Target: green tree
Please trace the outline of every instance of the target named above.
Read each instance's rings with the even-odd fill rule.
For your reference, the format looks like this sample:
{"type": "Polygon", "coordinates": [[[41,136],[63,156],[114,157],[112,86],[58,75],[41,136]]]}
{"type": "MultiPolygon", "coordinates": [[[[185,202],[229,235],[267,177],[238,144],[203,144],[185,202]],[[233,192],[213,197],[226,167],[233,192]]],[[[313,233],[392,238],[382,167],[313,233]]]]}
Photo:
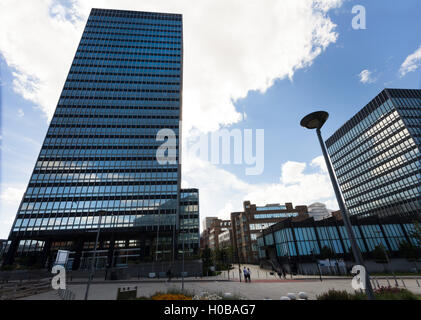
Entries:
{"type": "Polygon", "coordinates": [[[376,263],[383,264],[384,270],[386,274],[387,272],[386,263],[388,262],[387,253],[386,255],[386,250],[383,245],[379,244],[381,245],[376,246],[372,252],[372,255],[376,263]]]}
{"type": "Polygon", "coordinates": [[[402,241],[399,245],[399,250],[401,254],[404,258],[410,262],[413,262],[415,267],[416,272],[418,272],[418,269],[416,264],[417,260],[421,257],[421,248],[417,247],[406,241],[402,241]]]}
{"type": "Polygon", "coordinates": [[[410,236],[416,239],[419,244],[421,244],[421,226],[419,222],[417,221],[415,221],[414,224],[414,232],[413,230],[410,234],[410,236]]]}
{"type": "Polygon", "coordinates": [[[213,256],[216,266],[217,270],[225,270],[229,269],[229,266],[232,260],[232,249],[229,247],[221,247],[223,248],[218,248],[213,251],[213,256]]]}
{"type": "Polygon", "coordinates": [[[209,268],[214,265],[213,264],[212,253],[211,249],[207,246],[203,250],[201,254],[201,258],[203,263],[203,271],[204,275],[207,275],[209,272],[209,268]]]}

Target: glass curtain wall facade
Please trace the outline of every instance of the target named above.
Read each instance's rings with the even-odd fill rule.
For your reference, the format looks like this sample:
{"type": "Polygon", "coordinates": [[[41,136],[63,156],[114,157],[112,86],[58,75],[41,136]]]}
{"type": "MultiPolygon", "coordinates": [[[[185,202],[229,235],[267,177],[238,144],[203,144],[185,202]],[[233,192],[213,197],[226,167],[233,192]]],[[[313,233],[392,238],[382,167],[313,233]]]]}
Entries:
{"type": "Polygon", "coordinates": [[[138,258],[155,257],[154,250],[165,256],[160,259],[173,259],[178,234],[181,169],[178,159],[181,110],[183,55],[182,16],[177,14],[152,13],[114,10],[92,9],[78,47],[54,115],[12,228],[9,239],[9,263],[16,252],[35,242],[47,256],[52,248],[60,248],[60,243],[65,243],[66,248],[77,252],[90,247],[85,244],[95,240],[89,231],[96,230],[101,222],[100,249],[137,247],[138,258]],[[175,157],[168,156],[166,164],[157,162],[157,149],[164,141],[157,141],[157,133],[163,129],[171,129],[176,136],[175,157]]]}
{"type": "Polygon", "coordinates": [[[178,245],[179,253],[184,251],[186,257],[198,257],[199,253],[200,232],[199,229],[199,189],[181,189],[180,204],[180,235],[178,238],[178,245]]]}
{"type": "MultiPolygon", "coordinates": [[[[312,218],[302,221],[294,221],[290,219],[280,222],[264,230],[257,240],[259,248],[259,260],[275,259],[277,263],[285,263],[312,262],[316,259],[326,259],[322,255],[323,248],[328,247],[332,254],[331,258],[350,260],[351,256],[350,243],[342,220],[336,220],[334,217],[320,221],[316,221],[312,218]]],[[[402,242],[407,242],[420,248],[421,244],[413,235],[414,227],[413,218],[392,216],[382,219],[378,217],[371,216],[363,219],[352,218],[351,221],[354,233],[361,251],[365,258],[372,259],[372,253],[376,246],[381,246],[389,252],[390,257],[404,257],[398,248],[402,242]]]]}
{"type": "Polygon", "coordinates": [[[385,89],[367,105],[327,140],[326,145],[348,208],[351,215],[362,217],[373,215],[385,216],[392,215],[400,215],[419,216],[421,212],[421,156],[420,152],[421,140],[421,90],[391,89],[385,89]]]}

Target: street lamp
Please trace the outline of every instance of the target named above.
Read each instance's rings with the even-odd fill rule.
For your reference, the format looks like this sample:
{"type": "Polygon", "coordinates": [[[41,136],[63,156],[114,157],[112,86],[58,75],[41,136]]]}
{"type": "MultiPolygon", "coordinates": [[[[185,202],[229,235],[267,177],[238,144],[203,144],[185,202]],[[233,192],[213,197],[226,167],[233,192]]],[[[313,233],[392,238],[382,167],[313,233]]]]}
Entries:
{"type": "Polygon", "coordinates": [[[365,288],[367,296],[371,300],[375,299],[373,291],[371,286],[369,274],[365,267],[363,259],[352,229],[347,209],[344,202],[343,196],[340,190],[327,150],[321,135],[321,129],[329,117],[328,113],[324,111],[317,111],[306,116],[301,120],[300,125],[308,129],[316,130],[318,138],[323,154],[331,181],[342,215],[345,227],[350,240],[354,258],[358,265],[364,266],[366,275],[365,288]]]}
{"type": "Polygon", "coordinates": [[[91,280],[92,277],[95,269],[96,259],[96,254],[99,237],[101,228],[102,216],[102,215],[107,212],[100,211],[98,212],[99,216],[98,227],[94,249],[93,258],[91,264],[90,272],[89,272],[87,285],[84,299],[87,300],[88,298],[91,280]]]}
{"type": "Polygon", "coordinates": [[[184,276],[185,258],[185,238],[187,234],[185,229],[181,231],[183,235],[182,244],[182,277],[182,292],[184,292],[184,276]]]}

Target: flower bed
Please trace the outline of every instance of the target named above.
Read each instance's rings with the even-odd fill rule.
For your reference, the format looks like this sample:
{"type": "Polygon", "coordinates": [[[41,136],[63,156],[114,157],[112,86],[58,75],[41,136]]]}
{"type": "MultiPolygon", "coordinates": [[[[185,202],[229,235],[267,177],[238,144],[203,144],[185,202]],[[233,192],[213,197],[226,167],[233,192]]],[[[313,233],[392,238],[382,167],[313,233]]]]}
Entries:
{"type": "Polygon", "coordinates": [[[192,298],[191,296],[187,296],[183,294],[168,294],[170,293],[164,294],[159,293],[154,295],[150,298],[153,300],[192,300],[192,298]]]}

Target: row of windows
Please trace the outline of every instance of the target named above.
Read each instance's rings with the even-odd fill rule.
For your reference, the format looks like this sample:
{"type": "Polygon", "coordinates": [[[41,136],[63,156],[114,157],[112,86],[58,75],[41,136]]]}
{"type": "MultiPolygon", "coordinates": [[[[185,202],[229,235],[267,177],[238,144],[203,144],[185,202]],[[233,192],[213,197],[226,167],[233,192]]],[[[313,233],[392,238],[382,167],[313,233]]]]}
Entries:
{"type": "Polygon", "coordinates": [[[123,83],[115,82],[107,82],[89,81],[81,82],[67,81],[64,88],[66,90],[82,90],[103,91],[105,90],[127,92],[133,91],[150,92],[168,92],[175,93],[180,92],[180,86],[179,82],[161,82],[157,81],[153,82],[141,81],[127,82],[123,83]]]}
{"type": "Polygon", "coordinates": [[[96,70],[97,73],[104,72],[112,72],[129,70],[132,72],[138,70],[146,71],[147,70],[155,70],[159,72],[163,70],[176,71],[180,71],[180,64],[167,62],[162,63],[154,62],[134,62],[126,61],[128,62],[114,61],[105,61],[99,62],[95,59],[90,59],[91,61],[88,60],[83,63],[74,62],[71,67],[71,71],[85,71],[96,70]]]}
{"type": "Polygon", "coordinates": [[[141,115],[146,118],[149,117],[165,117],[170,118],[179,117],[180,113],[179,108],[169,107],[144,107],[140,106],[134,107],[125,107],[103,106],[91,106],[86,108],[76,107],[59,106],[56,110],[55,116],[58,116],[62,114],[72,114],[76,115],[89,114],[111,114],[116,116],[123,115],[141,115]]]}
{"type": "Polygon", "coordinates": [[[182,62],[182,57],[180,53],[174,52],[170,52],[162,50],[154,50],[150,49],[146,50],[138,50],[131,48],[126,48],[112,47],[110,48],[96,47],[94,48],[79,48],[76,53],[75,58],[81,58],[85,57],[91,59],[108,59],[106,58],[127,60],[132,59],[138,60],[139,59],[160,60],[167,61],[182,62]]]}
{"type": "MultiPolygon", "coordinates": [[[[54,117],[51,123],[51,127],[65,127],[76,126],[80,128],[93,128],[96,126],[118,126],[122,129],[127,128],[137,128],[150,129],[154,128],[169,129],[174,129],[178,128],[179,123],[178,119],[150,119],[128,118],[119,117],[117,118],[95,118],[85,117],[81,115],[81,116],[77,118],[61,117],[54,117]]],[[[79,132],[86,132],[84,130],[79,132]]],[[[147,134],[146,132],[142,134],[147,134]]]]}
{"type": "Polygon", "coordinates": [[[346,173],[342,172],[337,172],[338,178],[342,181],[346,181],[354,178],[367,172],[371,171],[373,174],[378,173],[382,173],[391,169],[391,167],[395,167],[396,161],[400,161],[400,156],[404,156],[409,160],[412,158],[416,157],[416,147],[414,142],[412,139],[408,139],[391,147],[386,151],[376,156],[365,162],[359,163],[358,166],[350,167],[346,173]]]}
{"type": "Polygon", "coordinates": [[[281,210],[286,210],[286,206],[282,205],[278,205],[280,206],[270,206],[260,207],[256,207],[256,211],[264,211],[281,210]]]}
{"type": "MultiPolygon", "coordinates": [[[[106,138],[102,137],[96,138],[76,138],[72,136],[71,138],[46,138],[44,142],[44,147],[55,146],[64,146],[68,147],[75,146],[81,147],[88,146],[86,147],[104,146],[108,147],[117,146],[124,148],[130,146],[138,146],[138,148],[157,148],[161,146],[162,142],[157,141],[154,139],[140,139],[135,137],[131,138],[106,138]]],[[[177,144],[178,144],[178,139],[175,139],[177,144]]]]}
{"type": "MultiPolygon", "coordinates": [[[[90,217],[76,217],[54,218],[22,219],[17,219],[13,229],[14,232],[19,231],[32,231],[55,230],[89,229],[99,228],[99,217],[90,217]]],[[[174,225],[175,221],[175,215],[161,214],[157,215],[140,215],[118,216],[106,216],[102,217],[101,228],[119,228],[138,227],[164,225],[174,225]]]]}
{"type": "Polygon", "coordinates": [[[420,98],[416,98],[398,97],[394,97],[395,98],[392,98],[393,103],[397,106],[399,110],[402,110],[407,108],[411,109],[412,108],[416,108],[421,106],[421,100],[420,98]]]}
{"type": "Polygon", "coordinates": [[[397,206],[401,208],[400,212],[401,214],[408,210],[410,212],[414,210],[420,210],[419,205],[414,207],[410,206],[408,207],[403,203],[409,201],[415,198],[419,198],[421,192],[421,188],[414,188],[410,189],[399,192],[395,192],[388,194],[382,195],[375,199],[365,199],[361,200],[361,202],[354,206],[347,206],[351,214],[361,214],[372,211],[379,208],[387,208],[391,206],[397,206]]]}
{"type": "Polygon", "coordinates": [[[180,18],[172,17],[171,18],[163,16],[155,15],[149,19],[141,17],[131,18],[127,17],[127,15],[123,15],[116,12],[111,12],[108,14],[104,13],[104,11],[98,12],[92,11],[88,20],[88,23],[95,22],[101,22],[107,25],[112,25],[114,24],[119,25],[123,24],[134,25],[143,25],[163,27],[181,27],[182,23],[180,18]],[[166,22],[162,23],[157,20],[162,20],[166,22]]]}
{"type": "MultiPolygon", "coordinates": [[[[415,175],[416,174],[406,177],[401,177],[393,182],[388,182],[382,185],[378,185],[372,184],[371,187],[356,194],[347,193],[345,197],[349,204],[352,205],[357,203],[363,199],[375,198],[383,194],[386,194],[391,192],[395,192],[405,188],[417,185],[420,181],[421,174],[415,175]]],[[[421,169],[421,163],[420,165],[420,171],[421,169]]]]}
{"type": "Polygon", "coordinates": [[[283,218],[294,217],[298,216],[298,213],[284,212],[286,213],[277,213],[259,214],[254,214],[254,219],[266,219],[279,218],[283,218]]]}
{"type": "Polygon", "coordinates": [[[371,127],[367,128],[357,137],[346,145],[343,145],[339,151],[332,155],[333,162],[335,162],[346,156],[350,152],[371,139],[377,135],[384,131],[389,132],[395,131],[395,125],[398,121],[400,125],[396,128],[397,132],[402,125],[402,122],[396,110],[394,110],[384,115],[380,118],[381,120],[375,123],[373,123],[371,127]]]}
{"type": "Polygon", "coordinates": [[[80,42],[79,49],[84,50],[101,50],[105,49],[109,50],[111,49],[118,52],[136,53],[140,55],[143,53],[147,54],[152,53],[164,53],[168,52],[177,53],[177,52],[181,53],[181,46],[173,46],[159,45],[161,46],[134,45],[115,43],[112,44],[107,41],[94,41],[86,40],[80,42]]]}
{"type": "Polygon", "coordinates": [[[411,146],[415,145],[407,129],[405,129],[392,136],[385,140],[381,143],[373,146],[362,152],[351,154],[347,161],[343,166],[338,166],[336,163],[335,166],[339,175],[351,171],[348,169],[358,166],[362,163],[372,159],[378,159],[383,160],[385,154],[389,151],[395,146],[401,145],[405,142],[408,141],[407,145],[411,146]]]}
{"type": "Polygon", "coordinates": [[[88,21],[88,22],[83,32],[112,32],[112,31],[129,33],[131,32],[136,33],[139,31],[146,34],[161,35],[176,35],[181,34],[179,27],[161,27],[163,26],[155,27],[139,27],[124,25],[115,24],[111,24],[100,22],[96,23],[92,21],[88,21]]]}
{"type": "MultiPolygon", "coordinates": [[[[157,184],[151,185],[147,185],[145,181],[145,185],[112,185],[108,186],[104,185],[100,186],[73,186],[41,187],[29,187],[25,195],[26,198],[59,197],[61,196],[66,197],[70,197],[78,195],[89,196],[93,196],[111,194],[115,194],[117,195],[123,193],[132,194],[136,194],[140,192],[146,194],[171,192],[177,191],[176,185],[168,184],[160,184],[158,179],[157,184]]],[[[73,183],[78,183],[78,180],[74,180],[73,183]]]]}
{"type": "Polygon", "coordinates": [[[99,34],[122,35],[148,36],[149,35],[155,37],[160,37],[177,38],[175,39],[181,38],[181,32],[177,31],[169,30],[165,30],[164,28],[156,29],[143,28],[127,27],[128,28],[122,27],[118,28],[109,26],[110,27],[93,27],[91,23],[84,29],[84,34],[99,34]]]}
{"type": "Polygon", "coordinates": [[[97,19],[90,17],[87,22],[87,27],[96,26],[110,28],[114,28],[114,27],[118,29],[122,28],[126,26],[133,28],[136,26],[145,26],[150,29],[155,30],[173,30],[177,32],[181,32],[181,24],[175,25],[176,24],[157,23],[154,21],[150,23],[135,23],[125,20],[117,21],[119,22],[101,19],[97,19]]]}
{"type": "Polygon", "coordinates": [[[127,105],[138,106],[141,100],[142,105],[151,106],[161,106],[164,100],[169,106],[173,106],[175,107],[179,106],[179,98],[165,98],[161,97],[149,98],[128,98],[116,96],[117,97],[103,97],[99,98],[93,97],[61,97],[59,101],[59,105],[75,105],[79,106],[85,104],[89,106],[102,105],[116,106],[123,105],[127,105]]]}
{"type": "Polygon", "coordinates": [[[377,167],[364,173],[360,173],[360,175],[348,180],[342,179],[344,178],[339,179],[341,184],[342,189],[345,193],[357,187],[362,188],[366,185],[376,181],[379,183],[382,183],[396,179],[401,176],[407,175],[417,170],[417,164],[414,162],[418,161],[419,153],[418,149],[414,149],[403,155],[384,163],[377,167]]]}
{"type": "Polygon", "coordinates": [[[130,72],[128,73],[108,73],[84,72],[69,72],[68,81],[106,81],[116,83],[130,82],[141,81],[154,81],[158,80],[163,81],[180,81],[180,76],[177,74],[139,73],[130,72]]]}
{"type": "MultiPolygon", "coordinates": [[[[81,133],[90,134],[91,136],[102,135],[120,135],[151,136],[156,138],[158,132],[163,128],[146,128],[143,126],[139,127],[135,126],[127,127],[119,127],[111,125],[102,125],[97,127],[95,126],[84,125],[74,126],[70,125],[66,126],[62,125],[51,125],[48,131],[48,134],[57,134],[62,135],[66,134],[74,136],[80,135],[81,133]],[[84,127],[83,131],[81,131],[81,127],[84,127]]],[[[174,132],[176,137],[178,137],[178,127],[176,128],[171,128],[174,132]]]]}
{"type": "MultiPolygon", "coordinates": [[[[362,135],[368,130],[375,124],[381,120],[385,120],[387,124],[387,122],[393,121],[393,117],[386,117],[394,108],[390,100],[387,101],[367,115],[357,124],[347,132],[338,140],[330,146],[328,148],[332,157],[339,151],[346,153],[348,149],[352,146],[352,142],[362,135]]],[[[396,109],[393,114],[397,114],[396,109]]]]}
{"type": "Polygon", "coordinates": [[[71,74],[75,73],[92,74],[118,75],[141,77],[144,73],[145,74],[151,71],[149,70],[154,70],[154,74],[160,74],[165,76],[172,75],[176,75],[180,73],[179,68],[159,67],[147,67],[143,66],[137,67],[115,67],[117,66],[94,67],[88,66],[72,66],[69,72],[71,74]]]}
{"type": "Polygon", "coordinates": [[[174,45],[175,47],[179,47],[183,44],[180,40],[176,42],[176,38],[155,37],[154,35],[149,36],[135,35],[137,36],[127,35],[103,34],[95,34],[95,36],[90,36],[84,33],[80,43],[88,43],[92,42],[97,43],[115,43],[122,44],[139,43],[137,42],[146,43],[174,45]]]}
{"type": "Polygon", "coordinates": [[[59,115],[53,118],[50,124],[65,125],[69,125],[88,124],[93,125],[97,124],[102,125],[112,124],[117,125],[128,126],[132,125],[143,126],[167,128],[174,128],[174,126],[178,126],[179,121],[178,117],[168,118],[163,118],[149,119],[147,118],[123,116],[103,118],[101,117],[93,117],[82,115],[77,116],[79,117],[68,117],[59,115]]]}
{"type": "Polygon", "coordinates": [[[140,199],[128,199],[120,196],[115,198],[123,198],[120,200],[117,199],[113,200],[82,200],[79,198],[72,198],[75,200],[69,201],[61,201],[57,199],[59,201],[45,201],[33,202],[23,201],[19,214],[36,214],[37,210],[40,214],[50,211],[51,213],[88,212],[96,212],[101,209],[109,208],[115,211],[120,211],[131,210],[136,208],[139,210],[158,210],[161,205],[165,209],[175,208],[174,200],[168,200],[168,198],[173,198],[172,194],[169,195],[151,195],[152,199],[141,199],[143,196],[136,196],[140,199]]]}
{"type": "Polygon", "coordinates": [[[93,86],[89,88],[85,87],[86,88],[65,86],[64,90],[62,91],[62,95],[66,96],[67,95],[79,95],[86,92],[91,92],[96,94],[102,92],[116,92],[125,93],[134,92],[153,93],[151,92],[160,93],[179,93],[179,90],[173,90],[167,86],[159,88],[156,86],[152,86],[149,88],[141,87],[137,86],[133,86],[133,88],[121,88],[114,86],[109,85],[102,87],[104,88],[93,86]]]}
{"type": "MultiPolygon", "coordinates": [[[[75,161],[44,161],[40,160],[36,162],[35,170],[60,170],[64,169],[69,170],[98,170],[98,168],[104,169],[114,169],[118,171],[125,169],[138,169],[140,168],[145,170],[149,169],[152,171],[163,168],[157,163],[154,164],[149,161],[118,160],[97,160],[81,161],[83,160],[75,161]]],[[[177,165],[169,165],[164,169],[171,171],[177,170],[177,165]]]]}
{"type": "MultiPolygon", "coordinates": [[[[416,176],[421,169],[421,163],[414,162],[405,166],[381,176],[379,176],[364,183],[362,183],[350,190],[343,189],[344,197],[347,199],[351,199],[356,197],[366,192],[374,189],[379,188],[385,185],[396,183],[399,179],[404,179],[410,176],[416,176]]],[[[416,177],[417,180],[420,177],[416,177]]]]}
{"type": "Polygon", "coordinates": [[[129,30],[123,32],[120,30],[116,32],[115,29],[109,28],[97,28],[87,27],[83,33],[83,37],[94,37],[104,39],[108,39],[108,37],[120,39],[127,39],[131,40],[140,39],[168,39],[168,41],[180,40],[182,37],[181,33],[168,32],[152,31],[146,31],[129,29],[129,30]]]}
{"type": "Polygon", "coordinates": [[[61,171],[65,173],[39,173],[40,171],[34,172],[31,178],[31,183],[36,181],[40,182],[44,181],[53,180],[57,182],[62,181],[82,181],[84,180],[94,182],[92,181],[117,180],[159,180],[165,178],[177,178],[177,171],[172,169],[168,170],[167,168],[159,172],[145,169],[111,170],[105,170],[101,167],[98,167],[92,170],[79,169],[77,173],[72,167],[66,167],[61,171]]]}
{"type": "Polygon", "coordinates": [[[339,167],[346,163],[350,159],[367,151],[371,149],[376,145],[382,142],[387,139],[389,139],[394,135],[399,134],[404,128],[404,122],[400,119],[396,119],[395,121],[386,127],[372,127],[376,130],[370,135],[364,135],[356,140],[359,144],[354,143],[352,150],[350,147],[346,154],[336,154],[335,158],[334,163],[339,167]]]}
{"type": "Polygon", "coordinates": [[[276,223],[274,222],[268,222],[264,223],[254,224],[249,224],[250,231],[251,230],[262,230],[268,228],[276,223]]]}
{"type": "Polygon", "coordinates": [[[132,79],[125,81],[109,81],[102,76],[96,76],[95,78],[91,77],[77,80],[71,79],[67,79],[64,87],[70,86],[74,86],[83,88],[86,87],[103,87],[107,88],[113,84],[119,84],[118,88],[127,86],[128,88],[131,86],[136,88],[140,85],[145,88],[151,87],[155,88],[159,88],[163,86],[168,87],[175,87],[179,88],[180,82],[177,77],[173,77],[165,81],[161,79],[154,79],[150,81],[145,80],[141,79],[132,79]]]}

